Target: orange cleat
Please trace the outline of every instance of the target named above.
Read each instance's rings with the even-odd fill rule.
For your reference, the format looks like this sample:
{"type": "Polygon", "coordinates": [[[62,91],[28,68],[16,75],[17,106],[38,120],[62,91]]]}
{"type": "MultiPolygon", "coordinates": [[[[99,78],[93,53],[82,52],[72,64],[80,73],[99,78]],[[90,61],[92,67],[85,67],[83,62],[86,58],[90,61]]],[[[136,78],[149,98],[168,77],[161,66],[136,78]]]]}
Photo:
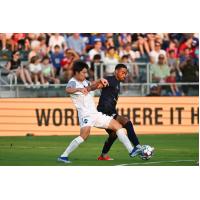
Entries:
{"type": "Polygon", "coordinates": [[[109,157],[108,155],[104,157],[105,156],[100,155],[98,158],[98,160],[102,160],[107,161],[114,160],[114,159],[109,157]]]}

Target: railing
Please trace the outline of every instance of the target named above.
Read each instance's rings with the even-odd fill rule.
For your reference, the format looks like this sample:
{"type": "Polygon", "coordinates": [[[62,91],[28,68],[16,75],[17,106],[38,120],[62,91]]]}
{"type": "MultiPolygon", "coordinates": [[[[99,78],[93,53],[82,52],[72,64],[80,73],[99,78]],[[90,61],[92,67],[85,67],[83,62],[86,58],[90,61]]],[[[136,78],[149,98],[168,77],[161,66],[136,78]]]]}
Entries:
{"type": "MultiPolygon", "coordinates": [[[[24,85],[22,84],[12,85],[9,84],[5,85],[0,85],[0,97],[51,97],[63,97],[68,96],[65,92],[65,90],[66,84],[50,84],[47,89],[47,87],[41,85],[40,88],[28,88],[24,85]]],[[[122,91],[120,95],[125,96],[144,96],[149,93],[148,89],[152,83],[121,83],[121,87],[122,91]],[[124,89],[124,87],[129,87],[129,88],[126,93],[124,89]],[[133,93],[137,90],[136,89],[140,92],[138,93],[133,93]]],[[[176,83],[177,86],[199,86],[199,82],[189,82],[187,83],[176,83]]],[[[167,86],[174,85],[174,83],[158,83],[159,86],[167,86]]],[[[95,93],[96,96],[99,96],[100,92],[98,89],[95,93]]]]}
{"type": "MultiPolygon", "coordinates": [[[[121,87],[126,86],[131,87],[131,86],[135,87],[139,87],[141,88],[140,92],[140,96],[144,96],[148,94],[150,91],[150,86],[153,84],[155,84],[155,83],[121,83],[121,87]]],[[[181,86],[199,86],[199,83],[197,82],[178,82],[176,83],[156,83],[157,84],[155,85],[162,86],[170,86],[174,85],[181,86]]]]}
{"type": "MultiPolygon", "coordinates": [[[[60,97],[66,96],[64,90],[66,86],[66,84],[60,84],[58,85],[54,84],[50,84],[48,88],[44,87],[41,84],[40,88],[26,88],[25,85],[21,84],[17,84],[17,79],[15,75],[11,73],[10,77],[7,82],[2,79],[1,78],[1,72],[0,74],[0,80],[2,80],[3,84],[0,83],[0,97],[35,97],[56,96],[56,95],[60,97]],[[52,94],[48,94],[51,93],[52,91],[52,94]]],[[[136,65],[140,68],[138,70],[145,69],[143,75],[145,80],[144,82],[128,83],[121,83],[122,94],[120,95],[129,96],[144,96],[150,92],[151,79],[150,74],[150,64],[148,63],[142,63],[137,62],[135,63],[127,63],[127,65],[136,65]]],[[[96,81],[99,77],[100,78],[104,77],[105,73],[104,72],[104,63],[98,63],[94,65],[94,78],[96,81]]],[[[197,86],[200,84],[197,82],[192,82],[187,83],[180,82],[176,83],[177,86],[197,86]]],[[[174,84],[175,83],[158,83],[159,86],[169,86],[174,84]]],[[[94,94],[98,96],[101,93],[98,91],[94,94]]]]}
{"type": "MultiPolygon", "coordinates": [[[[104,73],[104,69],[103,69],[105,64],[103,63],[95,63],[94,66],[94,78],[96,81],[99,77],[100,78],[104,77],[105,71],[104,73]],[[98,71],[99,73],[98,69],[100,66],[100,76],[98,76],[98,71]]],[[[126,65],[131,66],[129,65],[136,66],[134,65],[141,66],[145,66],[146,68],[147,75],[149,73],[150,65],[149,63],[143,62],[136,62],[134,63],[123,63],[126,65]]],[[[149,77],[146,78],[149,79],[149,77]]]]}

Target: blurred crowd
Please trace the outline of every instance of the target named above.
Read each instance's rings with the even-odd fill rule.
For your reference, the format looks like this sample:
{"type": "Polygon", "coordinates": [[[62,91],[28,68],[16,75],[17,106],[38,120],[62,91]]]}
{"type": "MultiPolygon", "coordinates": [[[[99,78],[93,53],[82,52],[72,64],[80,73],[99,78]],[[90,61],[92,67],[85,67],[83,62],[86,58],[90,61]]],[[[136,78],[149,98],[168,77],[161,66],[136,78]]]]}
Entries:
{"type": "Polygon", "coordinates": [[[95,80],[95,72],[98,76],[102,71],[104,76],[109,76],[113,74],[116,64],[123,63],[127,65],[129,72],[126,82],[129,83],[140,82],[140,65],[136,64],[141,62],[150,63],[150,80],[154,83],[172,83],[168,91],[170,95],[186,95],[188,91],[188,87],[183,87],[181,92],[178,86],[177,88],[176,82],[197,82],[199,79],[199,35],[194,33],[70,33],[0,33],[0,59],[7,59],[6,69],[11,72],[15,72],[16,76],[20,78],[23,83],[27,86],[39,87],[41,85],[47,86],[51,83],[59,84],[60,83],[66,83],[72,75],[72,66],[75,61],[81,59],[89,63],[90,69],[88,72],[88,80],[95,80]],[[22,64],[21,58],[25,51],[27,56],[25,60],[27,60],[26,64],[22,64]],[[96,72],[95,68],[98,68],[96,72]]]}

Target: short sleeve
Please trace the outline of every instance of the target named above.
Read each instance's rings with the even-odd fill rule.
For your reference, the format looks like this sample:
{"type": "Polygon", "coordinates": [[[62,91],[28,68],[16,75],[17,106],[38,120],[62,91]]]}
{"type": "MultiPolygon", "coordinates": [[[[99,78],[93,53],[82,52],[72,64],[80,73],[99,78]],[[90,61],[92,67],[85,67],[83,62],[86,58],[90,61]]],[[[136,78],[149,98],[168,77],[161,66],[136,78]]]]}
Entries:
{"type": "Polygon", "coordinates": [[[68,82],[68,83],[66,87],[67,88],[76,88],[76,82],[75,81],[72,81],[68,82]]]}

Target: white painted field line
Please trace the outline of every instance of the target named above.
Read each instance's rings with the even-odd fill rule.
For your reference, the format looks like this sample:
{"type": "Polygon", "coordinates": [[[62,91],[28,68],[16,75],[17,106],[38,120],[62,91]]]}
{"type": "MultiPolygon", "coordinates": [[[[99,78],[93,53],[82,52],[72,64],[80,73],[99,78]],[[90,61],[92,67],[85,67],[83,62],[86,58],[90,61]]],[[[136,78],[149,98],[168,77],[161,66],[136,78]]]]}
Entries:
{"type": "Polygon", "coordinates": [[[171,161],[162,161],[148,162],[149,161],[145,162],[144,160],[144,163],[131,163],[116,165],[117,166],[121,166],[136,165],[145,165],[152,164],[167,163],[171,163],[186,162],[195,162],[195,160],[173,160],[171,161]]]}
{"type": "Polygon", "coordinates": [[[13,149],[38,149],[36,148],[45,149],[50,149],[59,148],[59,146],[55,147],[55,146],[50,147],[46,146],[42,146],[38,147],[30,146],[31,147],[27,146],[18,146],[12,145],[14,146],[8,146],[0,147],[0,149],[10,149],[8,148],[13,149]]]}

